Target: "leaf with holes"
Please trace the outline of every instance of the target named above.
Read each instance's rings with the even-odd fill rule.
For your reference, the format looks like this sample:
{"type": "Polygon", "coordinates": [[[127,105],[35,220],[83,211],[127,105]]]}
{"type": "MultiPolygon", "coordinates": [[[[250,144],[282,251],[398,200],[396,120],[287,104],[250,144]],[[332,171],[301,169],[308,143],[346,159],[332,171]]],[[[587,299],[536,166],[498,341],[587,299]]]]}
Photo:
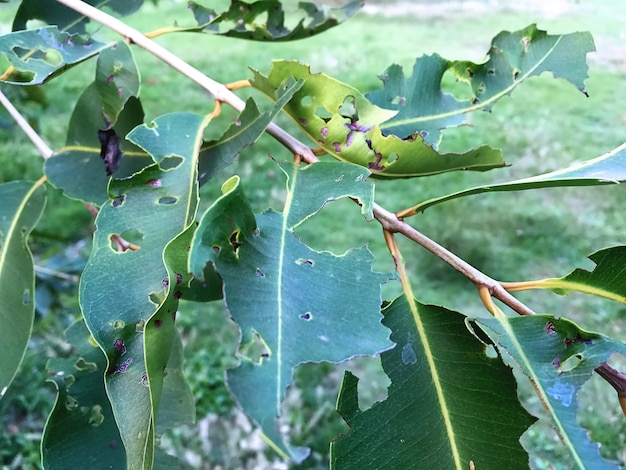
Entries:
{"type": "Polygon", "coordinates": [[[0,36],[0,55],[4,56],[6,65],[0,76],[0,81],[21,85],[30,85],[41,84],[69,67],[85,60],[97,54],[109,45],[91,39],[59,31],[56,25],[35,30],[29,30],[19,31],[0,36]]]}
{"type": "Polygon", "coordinates": [[[391,380],[387,398],[365,411],[359,410],[356,377],[347,371],[340,391],[337,408],[350,427],[350,431],[331,442],[331,468],[352,469],[397,468],[407,469],[440,468],[456,469],[487,468],[528,469],[528,458],[519,441],[520,436],[535,421],[520,405],[516,392],[516,383],[511,370],[498,359],[487,357],[485,344],[474,337],[467,329],[465,316],[438,306],[424,305],[414,301],[412,305],[402,296],[385,309],[383,324],[392,330],[391,340],[396,343],[395,348],[381,354],[383,368],[391,380]]]}
{"type": "Polygon", "coordinates": [[[521,283],[520,284],[528,287],[548,289],[558,294],[563,295],[576,291],[601,296],[622,303],[626,303],[626,285],[624,281],[624,274],[626,270],[626,245],[621,245],[603,249],[591,254],[588,258],[597,265],[592,272],[580,268],[561,278],[553,278],[521,283]]]}
{"type": "Polygon", "coordinates": [[[291,29],[285,25],[285,14],[282,4],[279,0],[271,0],[257,1],[249,3],[244,1],[234,0],[227,11],[219,13],[194,1],[189,1],[189,7],[193,12],[198,27],[192,28],[176,28],[176,30],[195,31],[200,31],[232,37],[260,41],[287,41],[307,38],[321,33],[339,24],[354,15],[362,6],[364,2],[360,0],[351,1],[340,7],[333,8],[318,6],[311,2],[299,2],[298,7],[303,18],[291,29]]]}
{"type": "MultiPolygon", "coordinates": [[[[85,27],[89,19],[69,8],[57,2],[53,2],[46,0],[22,0],[16,13],[12,26],[13,30],[27,29],[27,23],[32,20],[37,20],[56,25],[62,30],[82,34],[86,32],[85,27]]],[[[121,16],[132,14],[140,8],[144,0],[85,0],[88,4],[109,9],[121,16]]]]}
{"type": "Polygon", "coordinates": [[[277,91],[275,104],[270,111],[261,113],[258,109],[256,104],[250,97],[247,101],[244,109],[235,121],[218,140],[205,143],[199,156],[199,181],[201,185],[232,163],[236,156],[246,147],[254,143],[262,134],[283,107],[301,87],[304,82],[287,83],[277,91]]]}
{"type": "Polygon", "coordinates": [[[494,343],[501,354],[520,369],[531,381],[536,392],[551,418],[571,460],[570,465],[578,469],[619,469],[618,465],[604,460],[600,455],[598,445],[590,441],[586,431],[577,423],[577,395],[582,386],[591,376],[595,368],[605,363],[615,351],[626,355],[626,345],[612,340],[599,334],[584,331],[571,321],[562,318],[558,319],[549,315],[535,315],[533,316],[495,319],[491,318],[479,319],[475,322],[494,343]]]}
{"type": "Polygon", "coordinates": [[[350,250],[340,256],[311,250],[295,236],[294,229],[321,209],[328,201],[348,197],[358,200],[366,217],[372,216],[373,185],[366,181],[368,171],[358,166],[331,162],[321,162],[303,168],[298,165],[281,164],[280,168],[288,176],[287,201],[283,213],[269,211],[259,215],[253,214],[237,177],[230,178],[222,188],[224,194],[203,215],[192,244],[190,259],[190,270],[200,277],[207,262],[213,263],[224,282],[224,297],[230,313],[241,329],[240,365],[227,373],[228,385],[242,408],[261,428],[268,441],[283,456],[299,463],[307,454],[307,449],[292,447],[277,430],[275,419],[280,415],[280,404],[291,381],[295,367],[306,362],[340,362],[357,355],[373,355],[390,347],[389,332],[380,323],[381,286],[390,276],[372,272],[373,254],[365,247],[350,250]],[[361,294],[356,297],[352,294],[357,288],[361,294]]]}
{"type": "Polygon", "coordinates": [[[255,70],[251,84],[272,99],[279,88],[291,80],[305,80],[304,85],[285,106],[284,110],[305,133],[318,145],[338,160],[359,164],[367,168],[376,176],[396,178],[401,177],[422,176],[449,171],[465,169],[482,171],[504,166],[501,151],[486,146],[482,146],[462,154],[452,153],[441,154],[425,143],[420,135],[408,140],[403,140],[393,135],[383,136],[379,126],[398,112],[385,110],[371,103],[356,89],[320,73],[312,74],[308,66],[292,61],[275,61],[267,77],[255,70]]]}
{"type": "Polygon", "coordinates": [[[20,181],[15,181],[0,185],[0,247],[0,297],[3,301],[0,305],[0,321],[2,325],[0,332],[0,344],[3,352],[2,367],[0,367],[0,398],[4,396],[23,358],[31,333],[35,310],[34,300],[35,284],[35,276],[32,256],[27,244],[28,235],[37,223],[45,207],[45,189],[42,185],[42,181],[36,183],[20,181]]]}
{"type": "MultiPolygon", "coordinates": [[[[105,125],[102,115],[94,110],[102,109],[102,100],[94,82],[83,93],[76,104],[70,123],[65,146],[45,163],[46,175],[51,184],[64,191],[67,196],[98,205],[109,199],[107,187],[110,179],[105,163],[101,157],[101,144],[98,138],[99,132],[105,125]]],[[[143,122],[144,114],[139,100],[131,96],[120,113],[112,129],[117,137],[122,157],[118,167],[111,175],[116,178],[127,178],[155,162],[147,153],[122,137],[143,122]]]]}
{"type": "Polygon", "coordinates": [[[600,156],[590,160],[575,164],[569,167],[544,174],[508,182],[480,186],[471,188],[421,202],[408,210],[415,213],[422,212],[432,206],[455,199],[477,194],[504,191],[516,191],[541,188],[582,186],[592,186],[612,184],[616,184],[626,181],[626,142],[618,147],[600,156]]]}
{"type": "Polygon", "coordinates": [[[194,224],[197,205],[197,154],[207,122],[204,117],[186,113],[174,113],[158,117],[151,127],[142,124],[127,136],[134,144],[148,152],[157,163],[124,180],[112,180],[109,187],[110,200],[101,206],[96,222],[98,228],[94,235],[92,252],[81,279],[79,298],[84,317],[93,336],[107,356],[106,386],[125,448],[129,467],[141,468],[152,464],[155,439],[155,411],[159,406],[164,372],[173,342],[174,327],[173,323],[179,295],[176,288],[178,279],[164,254],[169,243],[194,224]]]}
{"type": "Polygon", "coordinates": [[[569,81],[582,92],[586,93],[584,82],[587,76],[586,54],[595,50],[593,39],[590,33],[582,32],[560,35],[551,35],[531,25],[521,30],[513,32],[503,31],[493,39],[486,62],[479,64],[467,61],[449,61],[436,54],[416,59],[411,78],[405,78],[402,67],[395,65],[389,66],[381,76],[385,88],[371,92],[366,95],[373,103],[384,108],[399,111],[393,118],[381,125],[383,134],[404,138],[418,134],[429,144],[436,146],[441,138],[441,130],[451,126],[456,126],[466,123],[465,114],[480,109],[489,111],[497,100],[508,95],[527,78],[550,72],[557,78],[563,78],[569,81]],[[442,90],[442,80],[446,72],[452,73],[458,81],[467,84],[470,97],[466,100],[459,100],[454,96],[442,90]]]}
{"type": "Polygon", "coordinates": [[[93,340],[83,321],[79,320],[70,326],[65,333],[66,340],[72,347],[72,354],[66,358],[57,357],[48,361],[47,368],[52,375],[51,379],[57,390],[57,396],[54,407],[49,416],[44,430],[42,442],[42,455],[44,467],[48,469],[70,469],[77,461],[87,468],[99,468],[126,469],[126,459],[122,442],[105,389],[103,374],[106,369],[106,358],[93,340]]]}

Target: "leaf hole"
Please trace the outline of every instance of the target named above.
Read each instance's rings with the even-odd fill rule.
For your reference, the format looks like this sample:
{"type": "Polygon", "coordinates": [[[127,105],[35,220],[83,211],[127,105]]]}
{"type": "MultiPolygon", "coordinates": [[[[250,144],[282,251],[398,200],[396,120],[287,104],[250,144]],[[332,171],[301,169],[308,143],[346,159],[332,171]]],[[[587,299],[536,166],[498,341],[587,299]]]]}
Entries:
{"type": "Polygon", "coordinates": [[[143,234],[135,229],[129,229],[119,234],[113,234],[109,237],[111,249],[119,253],[123,253],[129,251],[139,251],[143,242],[143,234]]]}
{"type": "Polygon", "coordinates": [[[257,365],[261,365],[265,359],[268,359],[271,355],[269,348],[261,336],[255,331],[253,331],[251,337],[248,342],[242,344],[239,350],[239,354],[244,358],[257,365]]]}
{"type": "Polygon", "coordinates": [[[294,262],[298,265],[314,266],[315,262],[313,260],[309,259],[301,258],[299,258],[294,262]]]}
{"type": "Polygon", "coordinates": [[[112,197],[111,201],[111,205],[115,208],[122,206],[126,198],[127,197],[123,194],[120,195],[112,197]]]}
{"type": "Polygon", "coordinates": [[[320,105],[316,108],[315,113],[315,115],[327,123],[328,122],[332,119],[333,115],[333,114],[328,111],[324,106],[320,105]]]}
{"type": "Polygon", "coordinates": [[[76,399],[76,398],[70,395],[66,395],[65,406],[67,410],[71,411],[77,409],[79,405],[79,403],[76,399]]]}
{"type": "Polygon", "coordinates": [[[100,425],[104,422],[104,416],[102,412],[102,406],[97,404],[91,407],[88,423],[92,426],[96,427],[100,425]]]}
{"type": "Polygon", "coordinates": [[[359,119],[355,101],[355,97],[351,95],[347,95],[342,104],[338,109],[339,113],[342,117],[347,118],[352,122],[358,121],[359,119]]]}
{"type": "Polygon", "coordinates": [[[184,160],[182,157],[173,155],[174,156],[169,156],[162,159],[159,165],[162,170],[167,171],[172,170],[178,168],[182,164],[184,160]]]}
{"type": "Polygon", "coordinates": [[[77,370],[82,371],[89,372],[93,372],[97,371],[98,368],[96,363],[86,361],[82,356],[75,361],[74,366],[77,370]]]}
{"type": "Polygon", "coordinates": [[[239,230],[235,230],[231,232],[229,239],[229,243],[235,256],[238,257],[238,252],[239,248],[242,244],[243,243],[239,241],[240,232],[239,230]]]}
{"type": "Polygon", "coordinates": [[[164,196],[160,198],[159,197],[158,203],[160,204],[169,205],[174,204],[177,202],[177,198],[172,196],[164,196]]]}

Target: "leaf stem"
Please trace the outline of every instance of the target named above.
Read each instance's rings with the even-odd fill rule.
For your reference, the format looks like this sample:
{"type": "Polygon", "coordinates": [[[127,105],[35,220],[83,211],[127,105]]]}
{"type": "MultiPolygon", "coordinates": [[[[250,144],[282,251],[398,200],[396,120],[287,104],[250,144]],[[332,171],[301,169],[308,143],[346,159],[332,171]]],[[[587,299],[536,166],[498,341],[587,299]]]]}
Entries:
{"type": "Polygon", "coordinates": [[[43,158],[47,159],[53,155],[53,151],[32,127],[19,111],[15,108],[11,102],[0,89],[0,102],[5,108],[34,145],[43,158]]]}
{"type": "Polygon", "coordinates": [[[624,415],[626,416],[626,374],[622,373],[605,363],[599,366],[594,370],[615,389],[618,395],[618,399],[624,415]]]}

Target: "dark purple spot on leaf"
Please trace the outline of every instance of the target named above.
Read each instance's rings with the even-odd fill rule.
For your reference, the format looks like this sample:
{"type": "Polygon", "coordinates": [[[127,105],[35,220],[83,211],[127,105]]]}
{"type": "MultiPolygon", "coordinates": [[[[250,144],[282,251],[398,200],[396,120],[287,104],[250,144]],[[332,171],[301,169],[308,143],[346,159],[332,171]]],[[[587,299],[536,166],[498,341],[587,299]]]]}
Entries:
{"type": "Polygon", "coordinates": [[[120,147],[120,142],[118,137],[113,129],[100,129],[98,132],[98,137],[101,144],[100,156],[104,162],[107,175],[110,176],[118,169],[123,154],[120,147]]]}
{"type": "Polygon", "coordinates": [[[264,278],[265,278],[265,274],[264,273],[261,269],[257,268],[256,269],[256,273],[257,277],[264,278]]]}
{"type": "Polygon", "coordinates": [[[303,265],[312,266],[314,265],[314,261],[310,259],[299,258],[294,262],[298,265],[303,265]]]}
{"type": "Polygon", "coordinates": [[[472,101],[472,104],[475,105],[479,103],[481,101],[476,97],[474,97],[472,101]]]}
{"type": "Polygon", "coordinates": [[[312,320],[312,316],[311,312],[306,312],[306,313],[299,315],[299,318],[303,320],[308,321],[312,320]]]}
{"type": "Polygon", "coordinates": [[[114,345],[114,349],[118,354],[123,355],[126,353],[126,349],[124,340],[119,338],[115,340],[114,345]]]}
{"type": "Polygon", "coordinates": [[[568,347],[574,344],[585,343],[583,344],[591,345],[593,341],[583,338],[580,334],[578,332],[576,338],[566,338],[564,341],[566,347],[568,347]]]}
{"type": "Polygon", "coordinates": [[[145,372],[144,370],[141,375],[141,385],[148,387],[149,385],[147,374],[146,370],[145,372]]]}
{"type": "Polygon", "coordinates": [[[257,228],[253,231],[253,236],[256,237],[258,237],[260,234],[260,230],[261,229],[257,228]]]}
{"type": "Polygon", "coordinates": [[[173,295],[174,299],[179,300],[182,296],[182,291],[175,291],[173,295]]]}
{"type": "Polygon", "coordinates": [[[221,250],[221,247],[217,245],[213,245],[212,248],[214,252],[215,252],[218,256],[221,250]]]}
{"type": "Polygon", "coordinates": [[[301,125],[306,126],[308,125],[308,120],[304,118],[300,117],[299,119],[298,117],[298,121],[301,125]]]}
{"type": "Polygon", "coordinates": [[[176,282],[177,285],[182,283],[183,279],[183,277],[181,273],[175,272],[176,282]]]}
{"type": "Polygon", "coordinates": [[[560,356],[558,356],[552,361],[552,365],[556,368],[560,367],[562,359],[560,356]]]}
{"type": "Polygon", "coordinates": [[[146,185],[152,187],[157,188],[162,187],[162,180],[160,179],[151,179],[146,182],[146,185]]]}
{"type": "Polygon", "coordinates": [[[156,329],[160,329],[161,328],[163,323],[162,320],[158,319],[157,318],[154,322],[154,325],[156,329]]]}
{"type": "Polygon", "coordinates": [[[125,195],[121,195],[113,197],[112,202],[112,206],[116,208],[121,206],[123,203],[126,197],[125,195]]]}
{"type": "Polygon", "coordinates": [[[172,314],[172,320],[175,321],[176,321],[177,311],[174,311],[172,314]]]}
{"type": "Polygon", "coordinates": [[[123,94],[123,89],[122,87],[118,87],[117,90],[118,97],[120,97],[121,98],[123,94]]]}
{"type": "Polygon", "coordinates": [[[340,153],[341,149],[341,144],[338,142],[333,142],[332,144],[333,148],[336,153],[340,153]]]}
{"type": "Polygon", "coordinates": [[[544,328],[545,332],[549,335],[553,335],[556,334],[556,328],[553,322],[549,321],[548,321],[544,328]]]}
{"type": "Polygon", "coordinates": [[[583,87],[580,91],[587,97],[589,97],[589,95],[586,89],[586,87],[583,87]]]}
{"type": "Polygon", "coordinates": [[[234,120],[234,125],[237,127],[241,126],[241,121],[237,120],[235,122],[234,120]]]}
{"type": "Polygon", "coordinates": [[[324,138],[326,138],[328,135],[328,128],[326,127],[322,127],[320,131],[321,136],[324,138]]]}
{"type": "Polygon", "coordinates": [[[106,80],[109,84],[113,82],[114,80],[114,75],[109,75],[106,80]]]}
{"type": "Polygon", "coordinates": [[[474,72],[469,68],[466,69],[468,70],[466,70],[469,77],[472,78],[474,76],[474,72]]]}
{"type": "Polygon", "coordinates": [[[495,75],[495,70],[493,69],[488,69],[487,72],[487,74],[491,75],[495,75]]]}
{"type": "Polygon", "coordinates": [[[345,146],[347,148],[350,146],[353,141],[354,137],[354,133],[352,132],[350,132],[347,136],[345,146]]]}
{"type": "Polygon", "coordinates": [[[162,280],[162,287],[166,289],[169,287],[169,279],[168,277],[164,277],[162,280]]]}

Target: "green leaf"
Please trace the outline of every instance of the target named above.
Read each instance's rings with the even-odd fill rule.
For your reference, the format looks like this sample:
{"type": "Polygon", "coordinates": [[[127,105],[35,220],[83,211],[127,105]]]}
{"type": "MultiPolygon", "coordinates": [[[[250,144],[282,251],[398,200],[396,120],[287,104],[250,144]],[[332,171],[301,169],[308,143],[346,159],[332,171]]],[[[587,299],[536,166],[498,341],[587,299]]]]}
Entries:
{"type": "MultiPolygon", "coordinates": [[[[89,19],[69,8],[55,1],[43,0],[22,0],[14,18],[12,29],[17,30],[26,29],[28,21],[33,20],[37,20],[42,21],[48,24],[56,25],[61,29],[75,33],[85,33],[85,27],[89,19]]],[[[143,0],[85,0],[86,3],[100,8],[105,7],[120,15],[128,15],[133,13],[141,7],[143,0]]]]}
{"type": "Polygon", "coordinates": [[[289,41],[299,39],[304,39],[323,32],[339,24],[354,15],[364,4],[363,0],[353,0],[338,8],[320,7],[311,2],[299,2],[298,7],[305,15],[292,30],[285,25],[285,14],[282,4],[279,0],[273,0],[255,1],[250,3],[238,0],[233,0],[228,11],[217,14],[214,10],[205,7],[194,1],[188,1],[189,7],[193,12],[198,28],[181,28],[176,30],[200,31],[232,37],[260,41],[289,41]]]}
{"type": "Polygon", "coordinates": [[[130,48],[124,41],[120,41],[103,50],[98,57],[95,82],[100,99],[106,126],[102,127],[110,128],[114,124],[127,101],[132,97],[138,97],[140,84],[139,72],[130,48]]]}
{"type": "Polygon", "coordinates": [[[562,35],[549,35],[534,24],[515,32],[502,31],[493,39],[486,62],[478,64],[467,61],[449,61],[436,54],[416,59],[411,78],[406,79],[400,66],[392,65],[380,76],[385,88],[367,94],[368,99],[381,107],[399,111],[393,118],[381,125],[384,135],[392,134],[404,138],[417,134],[421,135],[428,144],[436,146],[441,138],[441,130],[451,126],[456,126],[466,123],[466,113],[480,109],[489,111],[497,100],[508,95],[521,83],[529,77],[551,72],[555,78],[563,78],[569,81],[582,92],[586,93],[584,81],[587,77],[586,53],[596,50],[590,32],[580,32],[562,35]],[[443,76],[448,71],[454,74],[458,81],[466,83],[471,97],[467,100],[459,100],[441,89],[443,76]]]}
{"type": "Polygon", "coordinates": [[[427,200],[413,207],[411,211],[422,212],[431,206],[462,197],[488,192],[505,191],[516,191],[541,188],[581,186],[594,186],[620,183],[626,180],[626,142],[618,147],[600,156],[590,160],[575,164],[569,167],[544,174],[503,183],[499,183],[471,188],[447,195],[427,200]]]}
{"type": "Polygon", "coordinates": [[[174,318],[179,296],[177,288],[179,278],[169,264],[180,265],[180,260],[172,260],[165,247],[194,223],[197,204],[197,153],[207,121],[204,117],[186,113],[173,113],[156,118],[151,128],[142,124],[127,136],[134,144],[144,149],[158,162],[127,179],[110,181],[110,200],[101,207],[96,223],[98,228],[94,235],[93,250],[81,279],[80,302],[87,325],[109,361],[105,378],[107,390],[126,450],[129,468],[148,468],[152,465],[155,440],[155,411],[159,408],[165,366],[174,342],[174,318]],[[114,238],[118,235],[137,245],[135,250],[117,251],[114,238]]]}
{"type": "Polygon", "coordinates": [[[533,288],[543,288],[548,289],[560,295],[565,295],[572,291],[576,291],[601,296],[622,303],[626,303],[626,284],[623,279],[626,272],[626,245],[621,245],[602,249],[592,254],[587,257],[597,265],[592,272],[579,268],[562,278],[552,278],[529,282],[533,288]]]}
{"type": "Polygon", "coordinates": [[[202,217],[191,248],[190,267],[197,277],[201,275],[207,261],[214,264],[224,283],[224,297],[231,315],[241,328],[240,365],[227,373],[228,386],[245,412],[260,426],[268,442],[282,455],[298,462],[306,457],[307,449],[292,447],[277,430],[275,420],[280,414],[280,404],[292,379],[294,368],[305,362],[340,362],[356,355],[372,355],[390,347],[388,332],[380,323],[380,284],[390,277],[371,271],[373,256],[366,247],[353,249],[339,256],[326,252],[315,252],[298,240],[293,231],[296,227],[320,210],[328,201],[348,196],[359,200],[365,217],[371,217],[373,193],[373,186],[367,182],[368,171],[355,165],[321,162],[302,168],[297,165],[282,164],[281,169],[289,176],[287,201],[283,213],[270,211],[254,216],[237,177],[229,179],[222,188],[224,195],[213,204],[202,217]],[[362,293],[354,297],[355,288],[362,293]]]}
{"type": "Polygon", "coordinates": [[[604,363],[615,352],[626,353],[626,345],[617,342],[598,334],[585,331],[572,322],[563,318],[559,319],[549,315],[535,315],[522,317],[494,319],[479,319],[475,322],[492,340],[502,355],[507,357],[527,375],[553,422],[555,427],[571,458],[571,465],[577,469],[615,469],[619,468],[616,464],[605,461],[599,454],[598,445],[590,441],[586,431],[577,422],[577,394],[585,382],[589,379],[595,368],[604,363]]]}
{"type": "Polygon", "coordinates": [[[418,135],[409,140],[402,140],[393,135],[383,136],[379,126],[397,113],[373,105],[356,89],[322,74],[312,74],[308,66],[292,61],[275,61],[267,78],[255,70],[251,84],[273,99],[277,89],[288,80],[305,80],[304,85],[283,109],[305,133],[318,145],[338,160],[359,164],[369,169],[375,176],[390,177],[401,177],[422,176],[455,170],[466,169],[482,171],[503,166],[501,151],[484,146],[459,154],[454,153],[440,154],[430,146],[418,135]]]}
{"type": "Polygon", "coordinates": [[[57,396],[54,407],[49,416],[44,431],[42,443],[42,460],[45,469],[69,469],[77,463],[87,468],[99,468],[126,469],[126,459],[122,442],[105,389],[103,374],[107,367],[106,358],[93,340],[83,321],[79,320],[70,326],[65,334],[66,341],[72,345],[72,353],[66,358],[55,358],[48,361],[47,368],[53,376],[50,380],[57,388],[57,396]]]}
{"type": "Polygon", "coordinates": [[[0,36],[0,57],[4,56],[11,66],[3,71],[0,77],[0,81],[20,85],[30,85],[41,84],[70,66],[85,60],[97,54],[108,45],[80,35],[74,35],[60,31],[55,25],[35,30],[29,30],[19,31],[0,36]]]}
{"type": "MultiPolygon", "coordinates": [[[[64,191],[67,196],[98,205],[102,204],[109,199],[107,188],[110,178],[107,174],[101,155],[101,145],[98,139],[98,130],[106,126],[101,114],[102,106],[96,84],[92,83],[81,95],[72,114],[65,146],[45,163],[45,173],[50,183],[64,191]]],[[[122,179],[133,175],[154,162],[150,156],[129,141],[120,138],[120,145],[123,156],[118,170],[113,173],[113,177],[122,179]]],[[[118,136],[124,136],[134,128],[143,123],[144,115],[140,100],[130,97],[118,117],[113,129],[118,136]]]]}
{"type": "Polygon", "coordinates": [[[45,189],[40,181],[36,183],[19,181],[0,184],[0,297],[3,301],[0,305],[0,345],[3,352],[2,365],[0,369],[0,398],[4,396],[17,371],[26,350],[31,333],[35,309],[34,301],[35,279],[32,255],[27,245],[28,235],[37,223],[45,207],[45,189]]]}
{"type": "Polygon", "coordinates": [[[358,409],[357,378],[348,372],[344,378],[336,407],[350,427],[350,431],[331,442],[331,468],[354,469],[400,468],[405,469],[439,468],[464,470],[472,468],[501,469],[528,469],[528,457],[519,442],[520,436],[535,420],[522,409],[517,397],[516,383],[511,370],[497,358],[487,357],[485,344],[475,338],[468,330],[465,316],[438,306],[423,305],[415,301],[412,307],[403,296],[385,309],[383,324],[392,330],[391,340],[396,343],[395,348],[380,354],[383,368],[391,380],[387,398],[365,411],[358,409]]]}
{"type": "Polygon", "coordinates": [[[204,144],[199,156],[199,180],[200,186],[233,162],[235,157],[246,147],[254,143],[262,134],[278,113],[284,106],[302,86],[303,80],[288,85],[278,90],[275,104],[269,112],[261,113],[252,99],[248,99],[244,109],[235,121],[218,140],[204,144]]]}

